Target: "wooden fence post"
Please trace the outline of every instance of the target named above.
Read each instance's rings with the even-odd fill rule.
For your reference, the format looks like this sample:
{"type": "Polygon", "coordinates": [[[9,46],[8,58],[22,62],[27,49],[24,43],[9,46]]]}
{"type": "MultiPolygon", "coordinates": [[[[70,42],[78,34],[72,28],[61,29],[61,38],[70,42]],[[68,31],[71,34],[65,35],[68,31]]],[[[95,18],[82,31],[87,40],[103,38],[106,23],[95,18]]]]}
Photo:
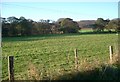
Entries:
{"type": "Polygon", "coordinates": [[[10,82],[14,82],[14,56],[8,56],[8,70],[9,80],[10,82]]]}
{"type": "Polygon", "coordinates": [[[75,69],[78,70],[78,54],[76,53],[78,53],[76,48],[75,50],[74,48],[75,60],[75,69]]]}
{"type": "Polygon", "coordinates": [[[110,56],[110,63],[113,63],[113,46],[109,46],[109,50],[110,56]]]}

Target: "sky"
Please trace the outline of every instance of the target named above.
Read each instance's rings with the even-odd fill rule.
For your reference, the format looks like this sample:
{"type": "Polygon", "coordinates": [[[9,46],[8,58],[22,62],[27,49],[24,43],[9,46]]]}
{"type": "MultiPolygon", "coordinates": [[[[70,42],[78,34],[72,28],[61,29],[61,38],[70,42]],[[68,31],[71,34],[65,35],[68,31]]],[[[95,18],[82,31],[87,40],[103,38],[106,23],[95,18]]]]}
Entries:
{"type": "Polygon", "coordinates": [[[118,2],[120,0],[0,0],[3,2],[118,2]]]}
{"type": "Polygon", "coordinates": [[[117,18],[118,16],[118,2],[39,2],[41,1],[37,2],[6,2],[8,1],[0,3],[1,7],[1,17],[5,17],[6,18],[12,16],[14,16],[18,18],[21,16],[23,16],[28,19],[31,19],[35,21],[39,21],[41,19],[47,20],[48,19],[56,21],[60,18],[71,18],[76,21],[85,20],[96,20],[97,18],[112,19],[117,18]]]}

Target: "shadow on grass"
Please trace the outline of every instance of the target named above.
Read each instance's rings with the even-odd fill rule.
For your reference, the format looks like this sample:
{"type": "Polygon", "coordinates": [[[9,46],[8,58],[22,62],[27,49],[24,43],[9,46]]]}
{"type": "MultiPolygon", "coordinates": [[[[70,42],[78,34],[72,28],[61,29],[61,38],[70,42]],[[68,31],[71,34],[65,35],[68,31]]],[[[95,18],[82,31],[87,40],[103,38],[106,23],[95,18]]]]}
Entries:
{"type": "Polygon", "coordinates": [[[79,34],[113,34],[118,33],[114,31],[108,32],[110,31],[104,31],[102,32],[82,32],[79,34]]]}
{"type": "Polygon", "coordinates": [[[77,71],[69,74],[65,74],[63,75],[58,77],[57,80],[106,80],[110,81],[108,80],[112,81],[110,80],[115,81],[119,81],[120,79],[120,68],[111,66],[103,66],[100,68],[95,68],[91,70],[84,71],[80,72],[82,71],[77,71]]]}
{"type": "Polygon", "coordinates": [[[3,36],[2,41],[6,42],[13,41],[31,41],[42,40],[52,38],[59,37],[57,38],[62,37],[70,36],[83,35],[87,35],[100,34],[114,34],[117,32],[82,32],[80,33],[75,33],[61,34],[45,34],[39,35],[25,36],[20,36],[8,37],[4,37],[3,36]]]}
{"type": "MultiPolygon", "coordinates": [[[[55,81],[60,82],[64,82],[72,80],[75,80],[75,82],[78,80],[79,81],[91,81],[89,80],[94,81],[108,81],[106,82],[111,81],[119,82],[120,80],[120,65],[119,67],[115,65],[110,65],[112,66],[108,65],[109,66],[102,65],[101,68],[95,68],[91,70],[83,71],[75,71],[71,73],[67,74],[65,74],[55,77],[57,78],[53,80],[47,79],[49,80],[16,80],[13,82],[50,82],[55,81]]],[[[1,81],[4,82],[10,82],[6,80],[3,80],[5,81],[1,81]]],[[[50,78],[49,76],[48,78],[50,78]]]]}

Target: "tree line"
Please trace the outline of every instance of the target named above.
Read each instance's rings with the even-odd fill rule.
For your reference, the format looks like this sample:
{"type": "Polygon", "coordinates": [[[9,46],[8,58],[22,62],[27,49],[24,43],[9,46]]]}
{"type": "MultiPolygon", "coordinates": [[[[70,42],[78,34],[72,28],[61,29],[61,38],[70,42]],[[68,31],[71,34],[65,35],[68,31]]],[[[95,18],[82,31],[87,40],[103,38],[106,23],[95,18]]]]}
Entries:
{"type": "Polygon", "coordinates": [[[93,31],[99,32],[104,31],[104,29],[108,30],[110,32],[113,30],[117,32],[119,32],[120,30],[120,18],[116,18],[111,20],[107,19],[105,20],[102,18],[98,18],[95,23],[96,24],[89,25],[92,27],[93,31]]]}
{"type": "MultiPolygon", "coordinates": [[[[56,21],[46,20],[41,20],[37,22],[32,20],[33,19],[26,19],[26,18],[22,16],[19,18],[17,18],[13,16],[11,17],[5,18],[1,17],[2,25],[2,35],[3,37],[10,36],[26,36],[33,35],[48,34],[54,34],[69,33],[78,33],[81,28],[80,28],[78,23],[75,21],[72,20],[74,19],[68,18],[61,18],[56,21]]],[[[120,19],[118,18],[112,20],[106,19],[108,20],[104,20],[103,18],[98,18],[95,23],[96,24],[92,24],[88,26],[94,30],[92,31],[100,32],[105,30],[103,29],[108,29],[106,30],[111,31],[111,29],[113,29],[117,32],[119,32],[120,28],[120,19]]]]}

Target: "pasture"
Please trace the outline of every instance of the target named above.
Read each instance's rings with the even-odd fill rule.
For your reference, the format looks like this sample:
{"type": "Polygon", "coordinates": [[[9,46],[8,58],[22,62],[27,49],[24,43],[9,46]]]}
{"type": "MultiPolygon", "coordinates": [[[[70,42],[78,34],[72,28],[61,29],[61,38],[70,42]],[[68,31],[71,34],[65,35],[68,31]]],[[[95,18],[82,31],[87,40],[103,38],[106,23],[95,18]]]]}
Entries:
{"type": "Polygon", "coordinates": [[[59,35],[50,35],[22,37],[7,37],[2,39],[2,54],[3,58],[2,65],[2,79],[4,80],[8,80],[8,75],[7,60],[7,56],[12,55],[14,56],[14,66],[15,80],[27,80],[36,79],[43,80],[56,79],[60,76],[67,74],[69,74],[69,77],[65,76],[62,78],[60,79],[67,79],[71,78],[70,73],[71,73],[77,70],[74,69],[74,50],[75,48],[78,49],[78,58],[79,64],[78,71],[82,71],[81,72],[88,70],[91,70],[95,68],[101,68],[101,65],[105,65],[108,64],[109,60],[109,46],[112,45],[114,46],[114,52],[115,52],[118,36],[114,34],[91,34],[87,35],[75,34],[63,34],[59,35]],[[69,56],[69,61],[68,59],[69,56]]]}

